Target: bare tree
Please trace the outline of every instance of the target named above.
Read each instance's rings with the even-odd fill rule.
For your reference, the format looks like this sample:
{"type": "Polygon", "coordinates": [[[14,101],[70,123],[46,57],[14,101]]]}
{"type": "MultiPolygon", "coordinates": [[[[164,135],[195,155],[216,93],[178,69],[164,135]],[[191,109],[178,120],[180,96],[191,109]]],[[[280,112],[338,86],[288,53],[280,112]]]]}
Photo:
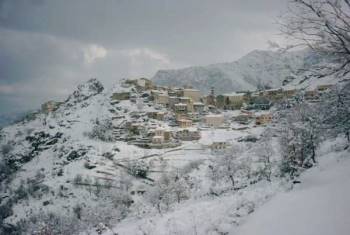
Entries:
{"type": "Polygon", "coordinates": [[[267,181],[271,181],[272,172],[272,168],[274,164],[273,161],[272,156],[273,158],[274,150],[272,144],[272,134],[273,136],[272,130],[268,129],[262,134],[261,139],[257,144],[254,149],[255,154],[258,158],[258,162],[263,165],[262,166],[259,172],[259,176],[266,179],[267,181]]]}
{"type": "Polygon", "coordinates": [[[284,111],[286,116],[280,119],[280,145],[282,154],[281,171],[282,175],[287,173],[293,178],[298,175],[304,169],[312,167],[316,162],[316,150],[321,140],[322,126],[322,122],[319,116],[320,111],[317,106],[310,105],[304,102],[296,105],[291,109],[284,111]]]}
{"type": "Polygon", "coordinates": [[[286,35],[288,39],[294,40],[293,41],[294,46],[306,46],[321,56],[327,56],[327,61],[333,63],[326,63],[328,64],[327,68],[322,68],[320,75],[323,76],[334,74],[344,75],[350,72],[350,0],[290,0],[288,12],[282,19],[281,28],[282,33],[286,35]]]}
{"type": "Polygon", "coordinates": [[[318,112],[322,114],[321,120],[322,118],[322,123],[325,128],[329,130],[329,132],[336,135],[340,134],[344,134],[346,137],[349,144],[350,142],[350,82],[343,85],[339,84],[333,89],[322,97],[322,101],[320,107],[320,112],[318,112]]]}
{"type": "Polygon", "coordinates": [[[242,157],[244,150],[243,146],[236,144],[238,145],[234,145],[229,149],[222,155],[218,154],[212,161],[212,164],[209,165],[208,174],[209,177],[212,181],[214,186],[219,183],[219,184],[224,183],[229,183],[231,189],[239,188],[245,185],[250,179],[252,175],[251,163],[251,159],[247,156],[242,157]]]}

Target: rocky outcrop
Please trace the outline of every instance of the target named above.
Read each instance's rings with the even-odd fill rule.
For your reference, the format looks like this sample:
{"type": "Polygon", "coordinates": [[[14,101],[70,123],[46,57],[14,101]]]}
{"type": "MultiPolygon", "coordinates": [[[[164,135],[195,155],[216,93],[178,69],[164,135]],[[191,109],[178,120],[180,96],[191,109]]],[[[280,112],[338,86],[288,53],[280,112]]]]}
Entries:
{"type": "Polygon", "coordinates": [[[78,85],[77,90],[76,90],[70,95],[66,101],[67,104],[72,104],[81,102],[91,97],[101,93],[104,89],[102,83],[95,78],[92,78],[85,83],[78,85]]]}

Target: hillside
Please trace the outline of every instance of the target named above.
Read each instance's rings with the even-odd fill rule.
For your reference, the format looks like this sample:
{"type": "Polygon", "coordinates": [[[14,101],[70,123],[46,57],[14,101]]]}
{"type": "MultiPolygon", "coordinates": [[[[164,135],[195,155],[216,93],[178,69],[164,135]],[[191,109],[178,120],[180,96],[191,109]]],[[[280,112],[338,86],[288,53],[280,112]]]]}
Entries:
{"type": "MultiPolygon", "coordinates": [[[[333,151],[325,154],[324,158],[320,159],[319,166],[304,174],[301,178],[302,184],[297,186],[290,192],[284,192],[277,195],[259,209],[255,213],[248,217],[246,222],[239,228],[237,234],[242,235],[258,234],[263,235],[279,234],[290,235],[298,234],[301,235],[308,235],[312,234],[325,235],[331,234],[344,235],[348,234],[350,229],[350,219],[348,213],[350,209],[349,201],[350,195],[350,166],[349,151],[333,153],[333,151]]],[[[322,148],[329,151],[329,145],[322,148]]]]}
{"type": "Polygon", "coordinates": [[[262,182],[240,193],[227,194],[216,197],[201,198],[179,205],[174,211],[148,218],[126,220],[115,227],[113,231],[123,235],[130,234],[139,234],[143,231],[149,234],[160,235],[167,231],[171,234],[226,234],[249,235],[253,234],[270,235],[292,234],[313,235],[325,235],[334,233],[341,235],[348,234],[349,228],[348,205],[349,189],[349,172],[350,166],[349,151],[343,149],[346,143],[341,139],[323,142],[323,147],[318,151],[319,163],[316,167],[305,173],[300,177],[301,184],[294,185],[281,181],[270,183],[262,182]]]}
{"type": "MultiPolygon", "coordinates": [[[[97,79],[91,79],[79,87],[52,111],[42,110],[0,130],[0,234],[160,234],[231,234],[247,221],[251,215],[276,195],[291,190],[309,168],[328,167],[328,162],[321,160],[348,156],[349,149],[349,106],[350,102],[349,83],[339,83],[325,91],[320,92],[317,100],[303,100],[299,95],[288,100],[284,98],[267,110],[224,110],[217,108],[211,111],[208,107],[193,114],[187,113],[185,118],[196,120],[189,126],[180,126],[180,121],[176,121],[176,110],[158,103],[152,96],[155,88],[146,84],[147,80],[123,80],[110,89],[105,89],[97,79]],[[207,121],[209,117],[221,123],[216,126],[207,121]],[[267,118],[264,124],[256,122],[262,117],[267,118]],[[243,116],[247,118],[243,123],[236,118],[243,116]],[[191,137],[190,133],[198,133],[199,137],[191,137]],[[165,132],[168,134],[169,142],[165,142],[165,132]],[[141,90],[138,84],[145,84],[141,90]],[[161,114],[161,118],[151,116],[161,114]],[[178,137],[182,133],[186,138],[178,137]]],[[[306,180],[305,187],[312,187],[306,180]]],[[[165,91],[158,87],[160,94],[165,91]]]]}
{"type": "MultiPolygon", "coordinates": [[[[130,104],[118,110],[110,104],[110,97],[114,90],[105,91],[101,83],[94,78],[78,87],[55,112],[47,114],[43,113],[38,113],[15,124],[3,128],[0,132],[1,149],[0,154],[0,179],[1,183],[0,216],[2,222],[0,227],[10,234],[14,231],[14,224],[23,223],[26,218],[42,220],[48,219],[49,213],[53,213],[60,222],[77,224],[71,217],[84,207],[84,215],[90,214],[92,220],[101,214],[93,215],[97,207],[106,210],[114,204],[109,194],[99,193],[107,188],[114,192],[116,186],[111,182],[114,175],[118,174],[119,170],[114,168],[113,157],[118,152],[118,159],[129,155],[130,151],[134,151],[135,158],[138,150],[131,146],[125,147],[126,143],[119,143],[108,140],[112,131],[108,123],[112,118],[112,116],[134,107],[130,104]],[[99,132],[93,130],[97,123],[101,123],[103,131],[99,132]],[[105,141],[98,140],[103,134],[105,141]],[[92,136],[92,134],[101,136],[92,136]]],[[[72,232],[72,226],[68,229],[72,232]]],[[[116,89],[121,89],[118,85],[116,89]]],[[[118,212],[114,217],[118,217],[118,212]]]]}
{"type": "Polygon", "coordinates": [[[157,85],[178,86],[190,85],[208,94],[211,87],[215,88],[218,94],[235,91],[248,90],[254,90],[259,87],[265,86],[274,88],[279,87],[295,78],[302,77],[305,68],[308,68],[312,65],[319,62],[317,58],[309,52],[305,51],[300,51],[283,53],[268,51],[263,51],[255,50],[235,62],[227,63],[214,64],[206,66],[191,67],[177,70],[159,70],[152,79],[157,85]]]}

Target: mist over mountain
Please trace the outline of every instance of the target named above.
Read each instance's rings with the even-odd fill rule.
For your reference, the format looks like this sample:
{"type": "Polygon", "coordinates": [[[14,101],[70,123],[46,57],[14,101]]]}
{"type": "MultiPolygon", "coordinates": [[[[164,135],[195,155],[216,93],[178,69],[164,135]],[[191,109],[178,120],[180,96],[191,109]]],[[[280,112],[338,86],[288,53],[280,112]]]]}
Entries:
{"type": "Polygon", "coordinates": [[[19,120],[25,116],[27,112],[12,112],[10,113],[0,114],[0,128],[11,124],[19,120]]]}

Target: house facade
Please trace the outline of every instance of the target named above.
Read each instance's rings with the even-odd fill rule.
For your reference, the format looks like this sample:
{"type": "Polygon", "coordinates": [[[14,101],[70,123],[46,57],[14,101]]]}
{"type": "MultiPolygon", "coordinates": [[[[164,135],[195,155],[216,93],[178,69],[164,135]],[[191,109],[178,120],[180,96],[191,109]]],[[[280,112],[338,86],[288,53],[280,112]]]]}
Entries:
{"type": "Polygon", "coordinates": [[[222,115],[218,115],[210,114],[212,115],[207,115],[204,117],[204,121],[207,126],[212,127],[218,127],[223,125],[224,121],[224,116],[222,115]]]}
{"type": "Polygon", "coordinates": [[[232,110],[239,109],[243,106],[243,104],[245,101],[245,94],[243,93],[232,93],[228,94],[224,94],[223,97],[223,108],[226,109],[232,110]]]}
{"type": "Polygon", "coordinates": [[[179,127],[182,128],[188,128],[192,126],[192,121],[187,119],[179,119],[178,122],[179,127]]]}
{"type": "Polygon", "coordinates": [[[179,139],[183,141],[188,141],[199,140],[201,137],[200,131],[198,129],[194,128],[185,128],[178,130],[175,135],[177,139],[179,139]]]}
{"type": "Polygon", "coordinates": [[[113,93],[111,97],[112,100],[119,100],[117,101],[125,100],[129,100],[130,98],[130,94],[131,96],[130,92],[116,92],[118,93],[113,93]]]}
{"type": "Polygon", "coordinates": [[[268,113],[269,114],[261,114],[257,116],[256,117],[256,121],[255,119],[256,125],[264,125],[270,123],[272,120],[272,114],[268,113]]]}
{"type": "Polygon", "coordinates": [[[192,98],[190,99],[194,102],[199,102],[201,97],[200,91],[195,89],[183,89],[182,91],[182,95],[183,97],[187,97],[192,98]]]}

